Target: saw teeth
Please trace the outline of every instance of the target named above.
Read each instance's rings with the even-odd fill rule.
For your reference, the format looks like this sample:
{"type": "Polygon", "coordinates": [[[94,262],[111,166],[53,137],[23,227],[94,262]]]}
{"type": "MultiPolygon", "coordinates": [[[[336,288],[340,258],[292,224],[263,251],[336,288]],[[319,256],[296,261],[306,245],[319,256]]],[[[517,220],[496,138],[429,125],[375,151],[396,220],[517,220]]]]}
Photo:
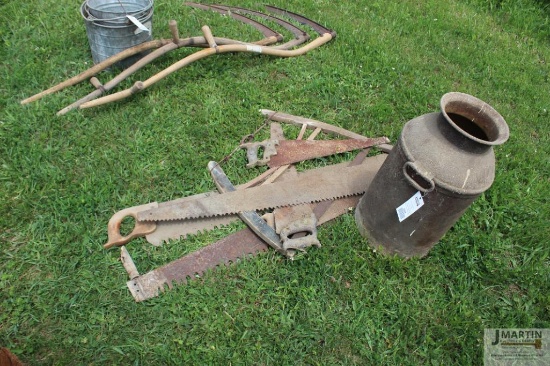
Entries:
{"type": "MultiPolygon", "coordinates": [[[[205,219],[209,218],[220,217],[237,214],[239,212],[237,211],[220,214],[216,213],[209,215],[199,215],[187,218],[171,217],[167,217],[155,219],[153,218],[149,219],[145,218],[142,218],[138,221],[149,222],[162,222],[183,221],[197,219],[205,219]]],[[[295,206],[304,204],[317,203],[350,197],[356,195],[360,195],[364,193],[364,191],[356,194],[351,194],[341,195],[329,198],[323,199],[318,199],[305,202],[301,201],[295,201],[285,205],[281,205],[273,206],[263,208],[259,208],[255,211],[270,211],[275,209],[284,207],[289,206],[295,206]]]]}
{"type": "Polygon", "coordinates": [[[207,197],[184,201],[176,200],[159,204],[159,207],[138,212],[136,221],[151,222],[167,222],[181,220],[216,218],[247,211],[261,211],[283,207],[322,202],[363,194],[365,190],[365,177],[374,174],[384,160],[384,156],[379,155],[366,159],[363,164],[347,168],[346,163],[337,164],[302,172],[296,178],[207,197]]]}
{"type": "Polygon", "coordinates": [[[202,276],[206,271],[256,254],[268,250],[268,246],[263,243],[253,232],[248,229],[244,229],[222,239],[215,243],[202,248],[183,257],[175,260],[161,267],[144,274],[131,279],[127,284],[130,291],[136,301],[140,302],[159,295],[166,290],[166,285],[170,289],[176,284],[186,283],[191,280],[195,280],[197,275],[202,276]]]}

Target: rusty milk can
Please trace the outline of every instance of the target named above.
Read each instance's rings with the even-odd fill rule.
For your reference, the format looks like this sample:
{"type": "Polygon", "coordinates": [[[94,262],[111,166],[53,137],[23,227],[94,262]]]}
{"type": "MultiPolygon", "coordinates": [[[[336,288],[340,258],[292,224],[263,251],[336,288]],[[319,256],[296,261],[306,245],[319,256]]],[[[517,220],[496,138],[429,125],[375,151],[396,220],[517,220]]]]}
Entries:
{"type": "Polygon", "coordinates": [[[385,254],[407,257],[424,257],[429,251],[462,215],[475,199],[491,186],[495,173],[495,158],[492,146],[504,143],[509,137],[508,126],[502,116],[488,104],[468,94],[453,92],[443,95],[440,102],[441,112],[425,114],[406,123],[396,144],[358,204],[355,213],[355,219],[361,235],[367,238],[369,245],[385,254]]]}

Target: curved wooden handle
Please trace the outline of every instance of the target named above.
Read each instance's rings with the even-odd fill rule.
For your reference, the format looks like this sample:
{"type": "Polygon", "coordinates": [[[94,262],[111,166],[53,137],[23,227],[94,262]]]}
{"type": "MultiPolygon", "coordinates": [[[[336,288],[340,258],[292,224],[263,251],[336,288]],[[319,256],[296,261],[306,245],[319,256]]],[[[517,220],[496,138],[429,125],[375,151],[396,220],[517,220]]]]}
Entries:
{"type": "MultiPolygon", "coordinates": [[[[140,87],[135,86],[104,97],[81,104],[78,108],[82,109],[94,107],[123,99],[145,89],[182,68],[198,60],[215,54],[239,52],[256,53],[261,53],[267,55],[281,57],[294,57],[302,55],[334,39],[330,33],[326,33],[298,49],[289,50],[277,49],[277,48],[250,43],[238,44],[217,45],[216,39],[213,39],[214,43],[209,43],[210,47],[194,53],[185,57],[172,65],[156,74],[144,81],[139,85],[140,87]]],[[[205,33],[205,39],[209,31],[209,28],[202,28],[205,33]]]]}
{"type": "Polygon", "coordinates": [[[156,230],[156,222],[141,222],[137,221],[137,212],[159,207],[157,202],[153,202],[148,204],[126,208],[114,214],[109,221],[108,226],[108,241],[103,248],[108,249],[114,246],[120,246],[127,243],[131,240],[135,238],[144,236],[153,232],[156,230]],[[128,216],[132,217],[136,220],[134,228],[132,232],[125,236],[121,236],[120,229],[123,219],[128,216]]]}

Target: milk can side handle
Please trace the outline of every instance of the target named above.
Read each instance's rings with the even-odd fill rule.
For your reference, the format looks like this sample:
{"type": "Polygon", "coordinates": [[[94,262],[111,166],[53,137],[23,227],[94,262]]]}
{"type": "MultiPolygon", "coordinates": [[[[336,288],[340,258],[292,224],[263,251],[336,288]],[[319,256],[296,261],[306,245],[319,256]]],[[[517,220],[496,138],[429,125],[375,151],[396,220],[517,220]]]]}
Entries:
{"type": "Polygon", "coordinates": [[[403,167],[403,174],[406,179],[414,188],[423,193],[427,193],[433,191],[435,188],[435,184],[432,178],[423,173],[419,166],[413,162],[407,161],[403,167]]]}

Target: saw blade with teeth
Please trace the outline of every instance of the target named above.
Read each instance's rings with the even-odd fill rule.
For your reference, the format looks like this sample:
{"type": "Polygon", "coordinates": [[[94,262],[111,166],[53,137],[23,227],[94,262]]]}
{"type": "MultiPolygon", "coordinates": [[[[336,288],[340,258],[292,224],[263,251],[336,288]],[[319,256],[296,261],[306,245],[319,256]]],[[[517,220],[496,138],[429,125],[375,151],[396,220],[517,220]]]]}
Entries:
{"type": "Polygon", "coordinates": [[[183,220],[227,215],[245,211],[259,211],[281,207],[336,199],[364,193],[366,186],[364,178],[379,168],[385,156],[379,155],[366,160],[371,162],[353,166],[347,166],[343,164],[332,165],[304,172],[294,179],[211,196],[193,200],[167,202],[156,208],[142,211],[137,214],[137,221],[164,221],[183,220]],[[372,160],[380,160],[377,164],[372,160]]]}

